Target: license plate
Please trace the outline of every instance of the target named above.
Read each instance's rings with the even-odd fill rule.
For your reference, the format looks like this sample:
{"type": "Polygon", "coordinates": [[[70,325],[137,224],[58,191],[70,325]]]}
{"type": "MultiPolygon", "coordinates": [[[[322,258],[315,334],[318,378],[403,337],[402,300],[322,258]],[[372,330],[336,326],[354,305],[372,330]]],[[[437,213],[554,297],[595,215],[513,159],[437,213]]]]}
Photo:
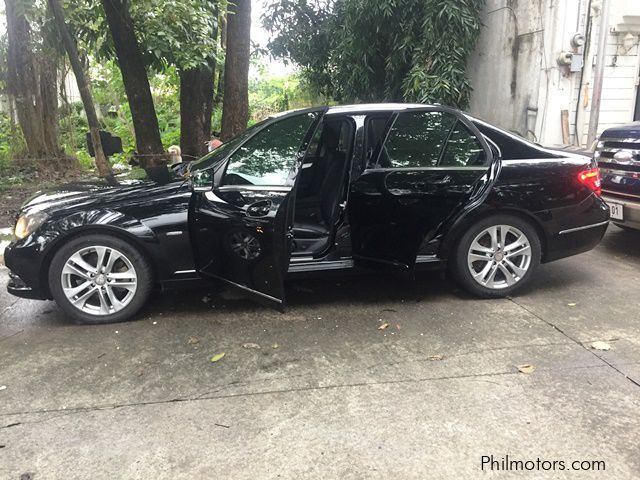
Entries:
{"type": "Polygon", "coordinates": [[[623,207],[623,205],[614,203],[609,203],[610,215],[611,218],[617,220],[624,220],[623,207]]]}

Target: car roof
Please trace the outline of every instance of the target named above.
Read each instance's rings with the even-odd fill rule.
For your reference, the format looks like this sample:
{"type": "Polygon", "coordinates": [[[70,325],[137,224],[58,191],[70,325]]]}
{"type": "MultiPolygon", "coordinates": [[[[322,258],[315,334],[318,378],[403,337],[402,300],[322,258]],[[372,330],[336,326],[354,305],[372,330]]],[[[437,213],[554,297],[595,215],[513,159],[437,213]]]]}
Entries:
{"type": "Polygon", "coordinates": [[[432,107],[439,107],[440,105],[419,104],[403,103],[372,103],[368,104],[356,104],[332,106],[328,107],[327,114],[345,114],[363,112],[373,112],[396,111],[400,111],[419,108],[432,107]]]}
{"type": "Polygon", "coordinates": [[[294,109],[273,114],[268,118],[281,118],[289,115],[307,112],[324,111],[328,114],[354,114],[359,113],[382,112],[404,111],[405,110],[425,108],[441,108],[447,110],[454,110],[438,104],[423,104],[401,103],[367,103],[365,104],[356,104],[312,107],[308,108],[294,109]]]}

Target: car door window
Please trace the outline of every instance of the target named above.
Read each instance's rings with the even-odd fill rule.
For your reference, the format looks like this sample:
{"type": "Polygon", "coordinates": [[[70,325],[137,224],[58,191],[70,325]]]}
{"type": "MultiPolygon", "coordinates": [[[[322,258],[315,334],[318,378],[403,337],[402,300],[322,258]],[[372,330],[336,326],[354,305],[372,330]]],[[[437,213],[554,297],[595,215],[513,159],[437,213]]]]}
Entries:
{"type": "Polygon", "coordinates": [[[377,166],[384,168],[403,168],[436,167],[446,144],[450,132],[457,120],[453,115],[438,111],[422,111],[420,112],[405,112],[399,114],[380,153],[377,166]]]}
{"type": "Polygon", "coordinates": [[[471,167],[482,166],[486,164],[487,157],[477,137],[461,122],[457,121],[450,132],[445,151],[438,165],[449,167],[471,167]]]}
{"type": "Polygon", "coordinates": [[[291,173],[296,161],[297,153],[308,130],[317,116],[318,112],[310,112],[289,117],[279,120],[264,128],[252,137],[231,156],[221,185],[243,185],[282,186],[291,185],[293,181],[291,173]]]}

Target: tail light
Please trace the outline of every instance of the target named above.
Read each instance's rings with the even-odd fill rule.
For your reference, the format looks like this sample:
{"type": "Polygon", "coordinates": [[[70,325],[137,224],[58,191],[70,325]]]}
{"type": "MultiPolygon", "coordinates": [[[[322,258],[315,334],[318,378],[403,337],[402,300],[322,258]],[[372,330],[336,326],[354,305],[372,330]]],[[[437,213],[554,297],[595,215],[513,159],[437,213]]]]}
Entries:
{"type": "Polygon", "coordinates": [[[601,186],[601,180],[600,173],[598,168],[592,168],[580,172],[578,175],[578,179],[580,183],[586,186],[593,191],[596,195],[600,196],[602,191],[601,186]]]}

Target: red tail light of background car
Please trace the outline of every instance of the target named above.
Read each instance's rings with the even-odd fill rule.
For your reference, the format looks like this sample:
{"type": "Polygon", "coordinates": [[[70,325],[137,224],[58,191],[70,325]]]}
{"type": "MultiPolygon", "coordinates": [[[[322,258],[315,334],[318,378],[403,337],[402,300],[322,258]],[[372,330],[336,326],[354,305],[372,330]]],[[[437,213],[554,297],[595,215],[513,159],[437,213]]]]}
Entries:
{"type": "Polygon", "coordinates": [[[592,168],[580,172],[578,175],[578,180],[584,185],[591,189],[596,195],[600,196],[602,192],[601,185],[601,180],[600,173],[598,168],[592,168]]]}

